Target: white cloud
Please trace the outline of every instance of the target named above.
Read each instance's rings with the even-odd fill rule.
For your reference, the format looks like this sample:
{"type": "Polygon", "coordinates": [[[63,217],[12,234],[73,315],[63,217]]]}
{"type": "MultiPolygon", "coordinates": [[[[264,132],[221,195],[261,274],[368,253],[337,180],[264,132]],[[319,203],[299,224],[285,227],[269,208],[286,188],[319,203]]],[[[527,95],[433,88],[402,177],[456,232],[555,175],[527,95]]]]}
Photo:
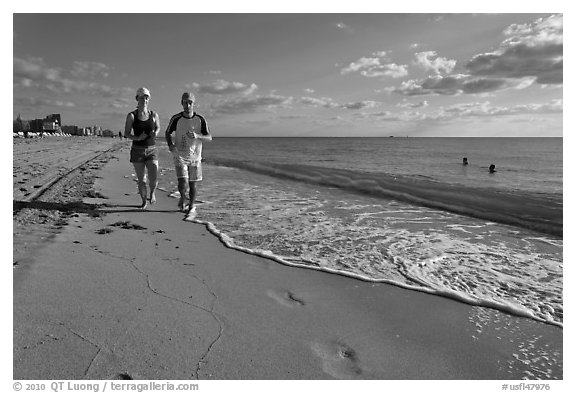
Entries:
{"type": "Polygon", "coordinates": [[[421,80],[409,80],[402,83],[400,87],[388,89],[388,91],[408,96],[427,95],[449,95],[472,94],[486,94],[505,89],[514,88],[518,89],[527,87],[530,81],[522,79],[489,78],[473,77],[468,75],[458,74],[443,76],[434,76],[421,80]]]}
{"type": "Polygon", "coordinates": [[[473,75],[506,78],[521,78],[532,77],[538,84],[563,84],[563,15],[553,15],[547,18],[541,18],[530,24],[516,25],[509,26],[504,32],[508,38],[502,42],[499,48],[493,52],[475,55],[466,65],[466,69],[473,75]]]}
{"type": "Polygon", "coordinates": [[[303,104],[312,106],[317,107],[331,108],[335,108],[339,107],[339,103],[338,105],[333,99],[325,97],[320,98],[308,97],[300,97],[299,102],[303,104]]]}
{"type": "Polygon", "coordinates": [[[553,100],[547,103],[541,104],[529,104],[517,105],[509,107],[493,106],[488,102],[468,103],[457,104],[442,108],[440,112],[446,115],[461,117],[509,116],[514,115],[541,114],[553,114],[562,113],[563,109],[561,99],[557,100],[553,100]]]}
{"type": "Polygon", "coordinates": [[[115,97],[133,93],[132,89],[113,87],[90,80],[84,80],[87,78],[93,78],[98,75],[102,76],[106,74],[109,67],[101,63],[87,62],[75,62],[71,70],[68,71],[60,68],[49,67],[43,59],[31,57],[26,59],[15,57],[13,59],[13,67],[14,83],[15,87],[36,87],[48,90],[56,94],[64,94],[77,92],[93,94],[97,96],[106,97],[115,97]]]}
{"type": "Polygon", "coordinates": [[[364,101],[354,102],[348,103],[341,105],[342,108],[351,110],[368,109],[373,108],[379,105],[381,103],[374,101],[366,100],[364,101]]]}
{"type": "Polygon", "coordinates": [[[415,54],[416,58],[416,64],[428,71],[434,71],[437,75],[444,74],[450,74],[453,70],[456,64],[456,60],[451,60],[442,57],[438,57],[436,51],[427,51],[425,52],[420,52],[415,54]]]}
{"type": "Polygon", "coordinates": [[[396,105],[397,106],[401,108],[408,108],[413,109],[420,108],[424,108],[428,106],[428,102],[424,100],[424,101],[415,102],[415,103],[410,102],[405,99],[404,100],[396,105]]]}
{"type": "Polygon", "coordinates": [[[231,82],[219,79],[210,83],[202,85],[195,83],[194,82],[193,87],[200,93],[205,93],[217,95],[221,95],[241,93],[246,95],[251,94],[257,90],[258,86],[253,83],[249,85],[239,82],[231,82]]]}
{"type": "Polygon", "coordinates": [[[476,55],[465,65],[466,74],[451,74],[457,61],[439,57],[434,51],[416,53],[417,64],[428,70],[434,71],[435,75],[421,80],[409,80],[404,82],[398,88],[385,88],[386,91],[410,96],[425,95],[487,94],[506,89],[524,89],[536,83],[546,86],[563,84],[563,15],[551,15],[550,17],[537,19],[534,23],[510,25],[504,32],[506,38],[495,51],[476,55]]]}
{"type": "Polygon", "coordinates": [[[351,63],[347,66],[341,69],[341,74],[345,74],[357,72],[366,77],[387,77],[398,78],[406,76],[408,73],[406,65],[400,65],[390,62],[387,58],[387,51],[380,51],[372,53],[372,57],[363,57],[351,63]]]}
{"type": "Polygon", "coordinates": [[[42,106],[57,107],[63,107],[72,108],[76,106],[75,102],[56,100],[50,100],[45,98],[35,97],[27,97],[21,98],[23,97],[16,98],[15,96],[14,100],[14,104],[24,106],[34,107],[42,105],[42,106]]]}

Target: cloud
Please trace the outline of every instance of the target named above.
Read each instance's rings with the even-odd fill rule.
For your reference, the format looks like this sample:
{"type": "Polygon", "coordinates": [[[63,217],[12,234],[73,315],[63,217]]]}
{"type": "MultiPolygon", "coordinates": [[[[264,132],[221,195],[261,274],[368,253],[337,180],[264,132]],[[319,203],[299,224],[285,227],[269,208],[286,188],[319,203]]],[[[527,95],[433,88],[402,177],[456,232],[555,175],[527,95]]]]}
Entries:
{"type": "Polygon", "coordinates": [[[562,99],[558,99],[542,104],[525,104],[508,107],[492,106],[489,102],[457,104],[442,108],[439,112],[439,114],[452,117],[484,117],[520,115],[539,114],[557,114],[563,112],[563,104],[562,99]]]}
{"type": "Polygon", "coordinates": [[[288,114],[286,115],[280,115],[279,114],[278,119],[291,120],[297,119],[297,120],[301,119],[305,119],[309,117],[307,116],[295,114],[288,114]]]}
{"type": "Polygon", "coordinates": [[[411,121],[415,121],[422,120],[424,116],[417,112],[411,112],[393,113],[389,111],[381,111],[379,112],[367,113],[365,112],[356,114],[355,116],[356,118],[372,120],[372,121],[381,122],[385,121],[387,122],[404,121],[402,122],[411,121]]]}
{"type": "Polygon", "coordinates": [[[516,87],[519,88],[526,85],[522,83],[518,83],[517,81],[512,82],[506,79],[484,78],[470,78],[462,83],[462,92],[466,94],[478,94],[487,93],[508,88],[516,87]]]}
{"type": "Polygon", "coordinates": [[[400,87],[387,89],[390,92],[400,94],[407,96],[430,95],[449,95],[472,94],[485,94],[505,89],[514,88],[520,89],[531,85],[531,80],[517,79],[479,78],[461,74],[456,74],[444,76],[433,76],[419,81],[415,80],[409,80],[402,83],[400,87]]]}
{"type": "Polygon", "coordinates": [[[54,68],[50,68],[47,66],[42,58],[31,57],[27,59],[22,59],[14,56],[13,63],[13,74],[15,79],[20,78],[24,78],[33,81],[53,81],[60,77],[60,71],[54,68]]]}
{"type": "Polygon", "coordinates": [[[526,24],[515,24],[508,27],[504,33],[508,38],[502,42],[499,48],[493,52],[475,55],[465,66],[471,75],[478,76],[485,76],[505,78],[521,78],[530,77],[534,78],[536,83],[543,84],[563,84],[563,15],[553,15],[547,18],[541,18],[532,23],[526,24]]]}
{"type": "Polygon", "coordinates": [[[354,114],[354,118],[371,120],[377,122],[387,121],[391,122],[396,121],[409,122],[432,121],[451,121],[459,119],[474,118],[489,118],[511,116],[529,116],[537,114],[561,114],[563,110],[562,107],[562,99],[558,99],[542,104],[526,104],[509,107],[491,105],[489,101],[481,102],[462,103],[443,107],[432,113],[424,114],[418,111],[404,111],[400,113],[395,113],[388,111],[383,111],[370,113],[362,112],[354,114]]]}
{"type": "Polygon", "coordinates": [[[14,104],[16,105],[28,107],[35,107],[40,105],[44,106],[57,107],[63,107],[72,108],[76,106],[76,104],[72,102],[63,101],[57,100],[49,100],[44,98],[34,97],[14,97],[14,104]]]}
{"type": "Polygon", "coordinates": [[[70,70],[48,66],[42,58],[30,57],[26,59],[15,57],[13,59],[13,67],[14,83],[15,87],[36,87],[47,90],[56,94],[65,94],[77,92],[92,94],[103,97],[117,97],[133,93],[132,89],[122,88],[116,88],[90,80],[85,79],[107,74],[109,67],[101,63],[89,62],[75,62],[70,70]]]}
{"type": "Polygon", "coordinates": [[[420,108],[424,108],[428,106],[428,102],[426,101],[422,101],[414,103],[408,102],[405,98],[402,102],[395,105],[401,108],[406,108],[413,109],[420,108]]]}
{"type": "Polygon", "coordinates": [[[380,104],[379,102],[366,100],[367,101],[363,101],[348,103],[342,105],[340,106],[344,109],[354,110],[365,109],[374,108],[380,104]]]}
{"type": "MultiPolygon", "coordinates": [[[[546,18],[540,18],[532,23],[511,25],[504,30],[505,38],[496,51],[476,55],[464,65],[466,73],[451,74],[457,61],[439,57],[432,51],[416,53],[417,64],[428,70],[434,71],[435,75],[421,80],[405,80],[400,87],[384,89],[387,91],[408,96],[431,95],[486,94],[506,89],[524,89],[535,83],[546,85],[561,85],[563,81],[563,15],[552,15],[546,18]]],[[[363,62],[358,67],[369,63],[363,62]]]]}
{"type": "Polygon", "coordinates": [[[356,110],[369,108],[373,108],[381,104],[379,102],[366,100],[365,101],[353,102],[343,104],[339,104],[331,98],[325,97],[320,98],[308,97],[301,97],[297,102],[307,105],[317,107],[321,107],[329,109],[342,108],[340,109],[356,110]]]}
{"type": "Polygon", "coordinates": [[[234,94],[241,93],[246,95],[251,94],[258,89],[257,85],[253,83],[250,86],[240,82],[231,82],[220,79],[210,83],[202,85],[195,83],[194,82],[193,87],[200,93],[206,93],[215,95],[219,95],[234,94]]]}
{"type": "Polygon", "coordinates": [[[300,97],[299,102],[303,104],[312,106],[317,107],[332,108],[336,108],[340,106],[340,105],[336,103],[333,99],[325,97],[321,98],[307,97],[300,97]]]}
{"type": "Polygon", "coordinates": [[[94,79],[100,77],[106,78],[109,76],[109,72],[111,68],[105,64],[97,62],[87,62],[75,61],[71,71],[71,75],[77,78],[82,79],[94,79]]]}
{"type": "Polygon", "coordinates": [[[456,60],[450,60],[442,57],[438,57],[436,51],[426,51],[424,52],[420,52],[415,54],[416,58],[416,64],[428,71],[434,71],[437,75],[444,74],[448,74],[452,72],[456,64],[456,60]]]}
{"type": "Polygon", "coordinates": [[[387,58],[387,52],[383,51],[372,53],[372,57],[363,57],[341,69],[341,74],[348,74],[357,72],[366,77],[387,77],[398,78],[406,76],[408,73],[406,65],[400,65],[390,62],[387,58]]]}
{"type": "Polygon", "coordinates": [[[409,96],[422,95],[454,95],[461,94],[463,90],[462,83],[465,80],[466,76],[462,75],[452,75],[448,76],[435,76],[427,78],[421,81],[411,80],[403,82],[399,88],[392,89],[393,92],[409,96]]]}
{"type": "Polygon", "coordinates": [[[289,105],[292,103],[292,97],[287,97],[271,94],[270,95],[258,96],[243,96],[215,103],[212,104],[212,108],[215,112],[223,114],[231,114],[254,113],[263,110],[271,110],[289,105]]]}
{"type": "Polygon", "coordinates": [[[315,90],[310,88],[306,88],[304,91],[308,94],[312,94],[316,91],[315,90]]]}

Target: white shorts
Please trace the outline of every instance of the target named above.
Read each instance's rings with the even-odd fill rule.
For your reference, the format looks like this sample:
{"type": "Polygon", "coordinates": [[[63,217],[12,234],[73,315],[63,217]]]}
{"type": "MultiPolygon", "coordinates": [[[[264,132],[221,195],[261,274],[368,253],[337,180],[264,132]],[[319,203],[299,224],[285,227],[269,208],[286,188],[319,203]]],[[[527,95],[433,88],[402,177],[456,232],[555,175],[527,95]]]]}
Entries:
{"type": "Polygon", "coordinates": [[[174,154],[173,159],[176,171],[177,178],[186,178],[190,182],[197,182],[202,181],[202,166],[200,161],[193,161],[174,154]]]}

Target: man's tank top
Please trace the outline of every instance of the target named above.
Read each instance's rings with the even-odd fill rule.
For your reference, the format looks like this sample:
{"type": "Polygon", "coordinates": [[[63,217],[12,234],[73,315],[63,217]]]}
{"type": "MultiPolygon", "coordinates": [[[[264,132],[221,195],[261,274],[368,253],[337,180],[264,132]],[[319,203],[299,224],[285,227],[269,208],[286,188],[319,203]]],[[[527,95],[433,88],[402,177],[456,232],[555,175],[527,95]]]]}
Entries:
{"type": "Polygon", "coordinates": [[[146,139],[138,141],[133,141],[132,146],[139,146],[143,147],[154,146],[155,144],[156,135],[154,131],[155,127],[155,122],[154,120],[155,116],[153,111],[149,111],[149,115],[148,119],[143,121],[138,119],[138,109],[132,112],[134,116],[133,128],[135,137],[144,133],[148,135],[146,139]]]}

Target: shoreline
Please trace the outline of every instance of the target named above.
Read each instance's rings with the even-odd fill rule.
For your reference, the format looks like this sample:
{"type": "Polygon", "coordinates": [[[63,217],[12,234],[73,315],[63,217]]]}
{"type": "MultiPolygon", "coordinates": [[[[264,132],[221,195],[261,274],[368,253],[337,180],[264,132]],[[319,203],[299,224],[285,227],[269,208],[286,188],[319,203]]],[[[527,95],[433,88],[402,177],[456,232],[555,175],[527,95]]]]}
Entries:
{"type": "MultiPolygon", "coordinates": [[[[125,373],[135,379],[419,379],[563,379],[562,328],[387,284],[368,282],[336,274],[292,267],[227,247],[202,224],[185,222],[176,210],[176,200],[159,190],[156,203],[145,212],[135,208],[139,201],[125,147],[97,171],[96,197],[83,200],[99,214],[93,215],[78,212],[68,217],[67,226],[33,257],[14,270],[14,379],[114,379],[125,373]]],[[[160,186],[169,180],[160,174],[160,186]]]]}
{"type": "Polygon", "coordinates": [[[552,320],[548,320],[538,317],[526,309],[521,309],[517,306],[510,305],[490,300],[473,298],[472,296],[465,296],[453,291],[437,291],[431,288],[414,286],[408,284],[404,284],[393,280],[373,278],[347,271],[312,265],[308,265],[289,262],[274,254],[262,251],[257,251],[244,247],[236,245],[227,235],[223,233],[212,223],[199,220],[193,220],[199,224],[204,225],[209,232],[218,238],[223,245],[231,249],[273,261],[293,268],[308,269],[341,276],[370,283],[392,285],[403,289],[415,291],[456,301],[469,305],[493,309],[514,316],[533,319],[533,320],[561,328],[563,328],[563,322],[559,322],[552,320]]]}

